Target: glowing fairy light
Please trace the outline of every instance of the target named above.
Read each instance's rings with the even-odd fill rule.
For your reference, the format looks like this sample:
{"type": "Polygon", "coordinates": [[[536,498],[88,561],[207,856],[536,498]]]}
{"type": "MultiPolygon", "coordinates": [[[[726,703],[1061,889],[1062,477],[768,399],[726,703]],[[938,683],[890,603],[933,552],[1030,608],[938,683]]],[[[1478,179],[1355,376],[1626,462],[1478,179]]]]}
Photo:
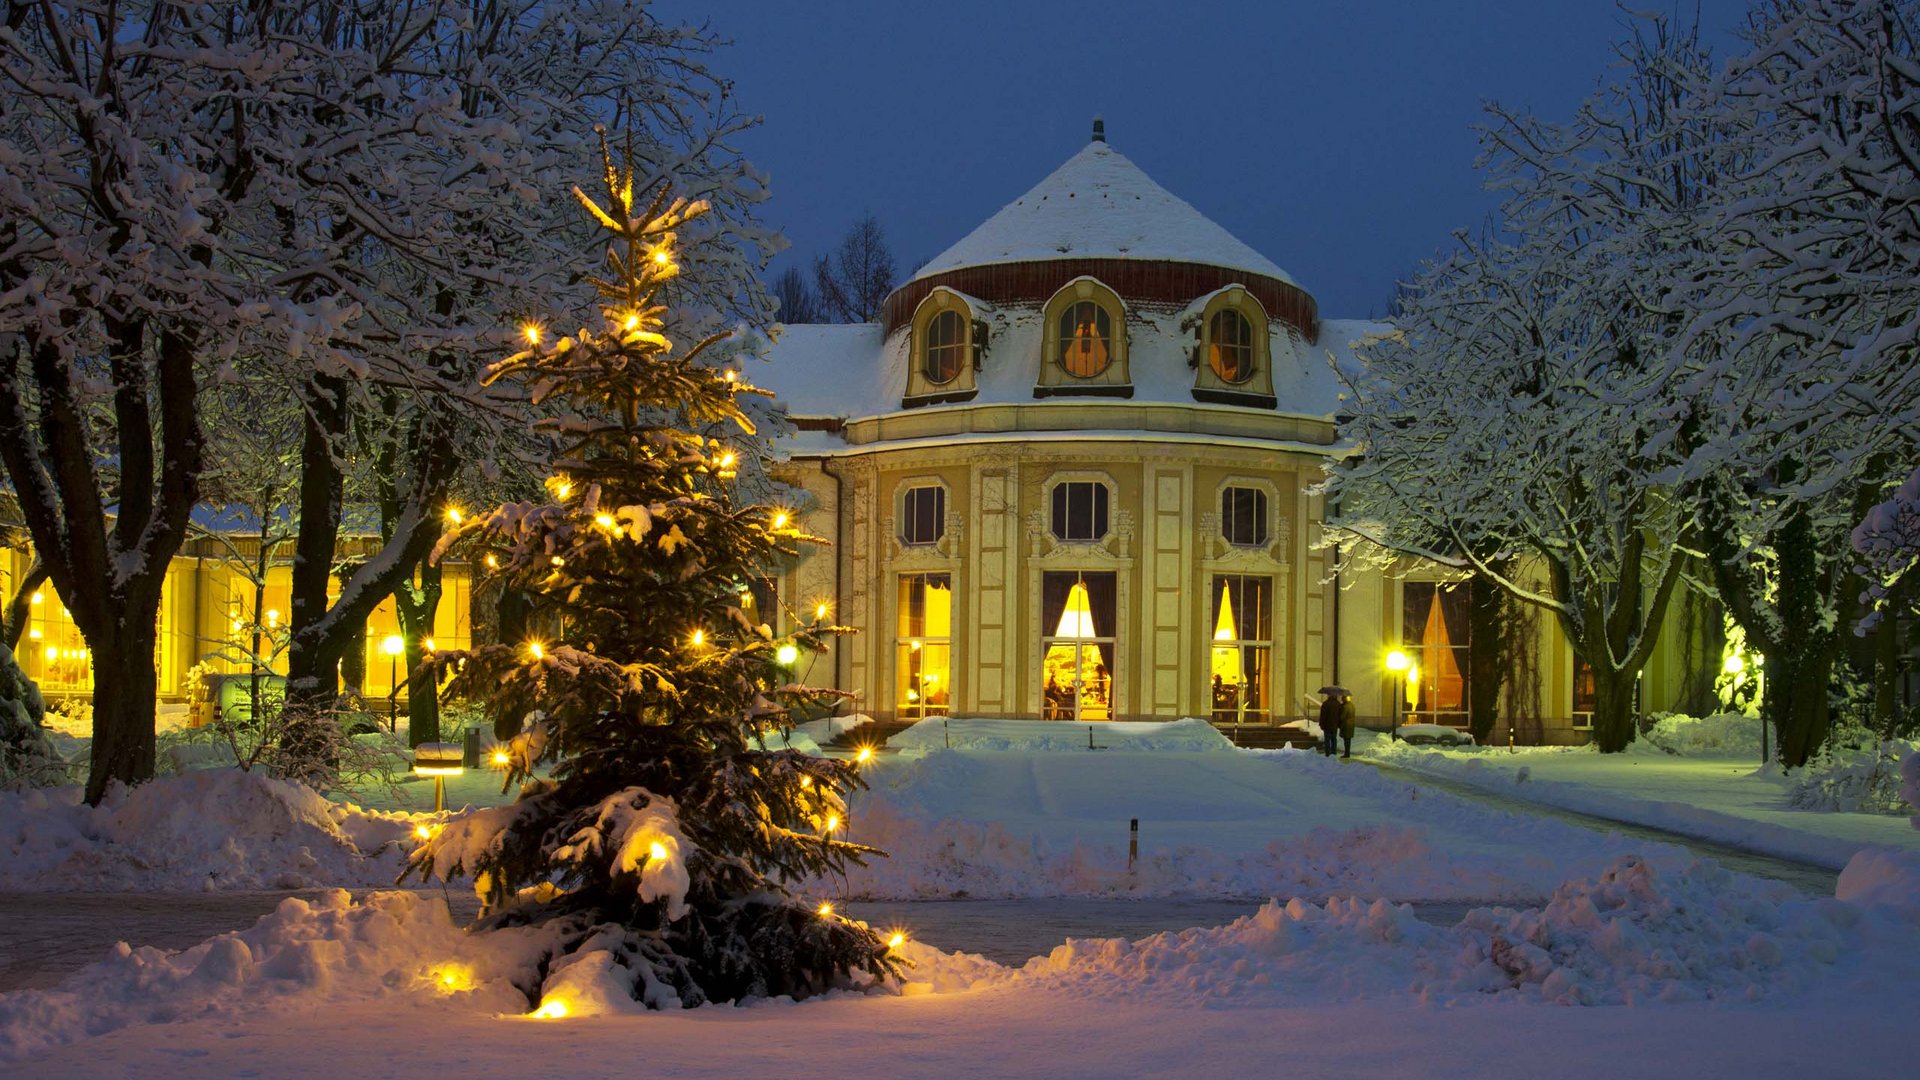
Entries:
{"type": "Polygon", "coordinates": [[[831,918],[834,913],[834,905],[829,901],[823,901],[816,910],[818,915],[822,918],[831,918]]]}
{"type": "Polygon", "coordinates": [[[570,1011],[566,1002],[559,998],[548,998],[530,1015],[534,1018],[541,1019],[559,1019],[567,1017],[570,1011]]]}
{"type": "Polygon", "coordinates": [[[694,647],[702,647],[705,643],[705,637],[703,629],[696,629],[691,632],[689,640],[694,647]]]}
{"type": "Polygon", "coordinates": [[[495,750],[491,755],[491,760],[494,765],[501,767],[505,767],[511,764],[511,756],[506,750],[495,750]]]}
{"type": "Polygon", "coordinates": [[[543,659],[544,655],[544,649],[541,643],[537,641],[529,641],[526,647],[529,657],[533,660],[537,661],[543,659]]]}
{"type": "Polygon", "coordinates": [[[636,329],[640,323],[640,317],[636,314],[629,314],[625,319],[622,325],[625,330],[630,332],[636,329]]]}
{"type": "Polygon", "coordinates": [[[895,931],[889,938],[887,943],[889,948],[896,950],[902,947],[906,941],[906,935],[902,932],[895,931]]]}
{"type": "Polygon", "coordinates": [[[453,525],[458,526],[462,524],[463,520],[463,513],[456,507],[449,507],[446,512],[446,519],[453,525]]]}
{"type": "Polygon", "coordinates": [[[775,654],[776,661],[783,666],[789,666],[797,661],[799,654],[798,648],[790,642],[779,646],[775,654]]]}
{"type": "Polygon", "coordinates": [[[667,855],[666,849],[662,843],[655,841],[650,844],[649,853],[650,859],[657,861],[662,861],[666,859],[667,855]]]}
{"type": "Polygon", "coordinates": [[[607,529],[613,528],[616,523],[615,519],[612,515],[601,513],[595,515],[594,520],[596,524],[602,528],[607,529]]]}
{"type": "Polygon", "coordinates": [[[529,322],[522,325],[522,333],[529,345],[538,346],[542,339],[542,331],[539,325],[535,323],[529,322]]]}
{"type": "Polygon", "coordinates": [[[772,519],[772,527],[776,529],[782,529],[786,528],[790,520],[789,516],[785,511],[775,513],[772,519]]]}

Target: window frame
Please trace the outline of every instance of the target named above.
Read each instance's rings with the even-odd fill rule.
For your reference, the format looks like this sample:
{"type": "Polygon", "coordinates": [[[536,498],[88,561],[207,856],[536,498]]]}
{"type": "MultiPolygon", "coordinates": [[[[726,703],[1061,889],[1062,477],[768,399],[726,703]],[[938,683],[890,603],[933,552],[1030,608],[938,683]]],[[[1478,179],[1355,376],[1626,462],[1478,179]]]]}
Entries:
{"type": "Polygon", "coordinates": [[[1093,298],[1077,298],[1062,307],[1054,321],[1054,359],[1067,378],[1085,382],[1105,375],[1115,362],[1114,315],[1103,305],[1093,298]],[[1091,323],[1098,337],[1102,354],[1095,369],[1077,372],[1068,362],[1068,357],[1083,339],[1080,330],[1090,324],[1079,320],[1082,310],[1091,312],[1091,323]]]}
{"type": "Polygon", "coordinates": [[[1220,487],[1220,507],[1219,530],[1221,538],[1231,547],[1244,550],[1263,550],[1273,542],[1272,499],[1265,487],[1229,482],[1220,487]],[[1230,509],[1229,503],[1236,493],[1246,493],[1252,496],[1256,507],[1250,516],[1258,538],[1250,542],[1235,539],[1232,525],[1239,515],[1230,509]]]}
{"type": "Polygon", "coordinates": [[[925,719],[931,716],[951,715],[954,696],[952,676],[955,666],[953,661],[954,575],[947,571],[906,571],[895,574],[894,638],[895,642],[894,708],[897,719],[925,719]],[[925,591],[937,578],[947,593],[947,623],[944,634],[927,634],[925,622],[925,591]],[[909,615],[911,590],[917,585],[921,591],[919,633],[913,633],[909,615]],[[945,683],[938,705],[930,703],[935,695],[926,691],[929,667],[938,670],[931,678],[945,683]],[[910,688],[909,681],[919,679],[919,689],[910,688]]]}
{"type": "Polygon", "coordinates": [[[1040,327],[1041,351],[1034,392],[1035,398],[1062,395],[1133,397],[1133,389],[1129,365],[1129,332],[1126,306],[1118,294],[1094,277],[1084,275],[1066,283],[1051,295],[1041,309],[1040,327]],[[1105,365],[1083,375],[1066,367],[1066,347],[1076,338],[1071,329],[1082,304],[1092,304],[1096,312],[1095,326],[1104,318],[1107,328],[1105,365]],[[1063,324],[1068,324],[1068,333],[1062,334],[1063,324]]]}
{"type": "Polygon", "coordinates": [[[1080,544],[1100,544],[1113,534],[1113,486],[1105,480],[1089,478],[1061,478],[1048,485],[1048,533],[1057,543],[1080,544]],[[1090,488],[1086,511],[1089,527],[1097,523],[1100,527],[1088,536],[1071,535],[1061,528],[1065,516],[1069,525],[1074,511],[1072,488],[1090,488]]]}
{"type": "Polygon", "coordinates": [[[896,538],[902,546],[916,549],[936,547],[946,537],[949,494],[945,484],[931,481],[906,481],[901,484],[896,502],[897,518],[895,532],[896,538]],[[917,522],[918,516],[915,511],[916,495],[928,491],[936,492],[933,518],[934,536],[929,539],[915,539],[910,531],[917,522]]]}
{"type": "Polygon", "coordinates": [[[1243,286],[1236,283],[1194,301],[1181,325],[1196,334],[1188,364],[1195,370],[1192,392],[1196,401],[1269,409],[1277,407],[1274,386],[1275,351],[1293,340],[1284,333],[1277,335],[1275,326],[1261,302],[1243,286]],[[1249,367],[1242,378],[1234,379],[1221,372],[1215,363],[1215,341],[1217,324],[1226,312],[1236,313],[1241,321],[1235,325],[1248,331],[1246,343],[1230,346],[1244,351],[1249,367]]]}
{"type": "Polygon", "coordinates": [[[1207,317],[1206,351],[1208,364],[1216,377],[1233,386],[1243,386],[1252,380],[1258,369],[1258,359],[1255,343],[1255,335],[1251,322],[1237,306],[1222,306],[1207,317]],[[1233,350],[1240,361],[1240,374],[1236,377],[1222,370],[1222,355],[1227,350],[1233,350]],[[1234,342],[1223,342],[1219,324],[1230,319],[1237,328],[1236,335],[1242,339],[1234,342]]]}
{"type": "Polygon", "coordinates": [[[1395,686],[1395,692],[1401,695],[1404,722],[1443,724],[1456,727],[1465,727],[1471,714],[1471,621],[1466,612],[1468,584],[1463,581],[1425,580],[1403,580],[1399,591],[1402,648],[1419,668],[1421,692],[1418,708],[1405,707],[1405,686],[1395,686]],[[1460,680],[1459,704],[1457,708],[1438,709],[1429,702],[1428,685],[1438,685],[1427,678],[1434,673],[1435,646],[1424,642],[1424,623],[1417,625],[1409,617],[1410,596],[1413,590],[1430,590],[1429,606],[1443,594],[1458,594],[1461,613],[1457,628],[1446,616],[1446,602],[1441,602],[1442,622],[1450,634],[1459,634],[1459,638],[1450,638],[1446,648],[1460,680]]]}
{"type": "Polygon", "coordinates": [[[919,345],[921,375],[932,386],[947,387],[952,385],[967,367],[971,333],[970,318],[958,307],[946,307],[932,313],[926,321],[919,345]],[[949,321],[955,336],[950,340],[936,340],[936,329],[949,321]],[[951,359],[951,369],[943,377],[935,371],[936,355],[944,361],[951,359]]]}
{"type": "Polygon", "coordinates": [[[1273,718],[1273,662],[1277,588],[1273,574],[1210,573],[1207,605],[1208,663],[1204,668],[1210,718],[1215,722],[1243,722],[1266,723],[1273,718]],[[1258,695],[1261,708],[1247,708],[1244,691],[1235,695],[1236,707],[1223,711],[1220,702],[1221,687],[1214,687],[1216,652],[1228,648],[1238,649],[1242,678],[1235,686],[1244,687],[1251,681],[1244,675],[1249,651],[1260,657],[1258,695]],[[1263,593],[1264,603],[1254,621],[1256,631],[1264,620],[1265,637],[1244,637],[1248,615],[1243,607],[1234,609],[1234,637],[1219,637],[1220,597],[1231,588],[1230,582],[1239,582],[1242,606],[1250,583],[1257,583],[1263,593]]]}

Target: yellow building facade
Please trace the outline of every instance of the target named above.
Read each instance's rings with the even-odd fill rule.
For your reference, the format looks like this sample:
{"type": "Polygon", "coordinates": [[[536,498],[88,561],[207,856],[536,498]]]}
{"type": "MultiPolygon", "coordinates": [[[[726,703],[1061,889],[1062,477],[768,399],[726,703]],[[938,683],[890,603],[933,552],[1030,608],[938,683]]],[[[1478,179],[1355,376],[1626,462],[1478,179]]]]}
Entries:
{"type": "MultiPolygon", "coordinates": [[[[1385,726],[1393,718],[1465,725],[1468,640],[1465,592],[1439,568],[1406,563],[1389,572],[1342,567],[1320,534],[1325,511],[1314,489],[1338,443],[1339,386],[1328,360],[1384,326],[1320,317],[1311,296],[1275,265],[1155,183],[1096,134],[1094,142],[896,289],[877,324],[785,327],[754,379],[777,392],[795,429],[780,440],[780,477],[805,493],[797,510],[807,528],[833,543],[787,569],[777,586],[788,611],[815,613],[824,605],[855,631],[802,675],[853,694],[853,709],[893,721],[941,715],[1085,720],[1208,717],[1218,723],[1279,724],[1310,714],[1324,684],[1350,688],[1365,722],[1385,726]],[[1419,672],[1411,687],[1384,666],[1391,650],[1408,652],[1419,672]]],[[[1582,678],[1559,629],[1542,616],[1524,741],[1582,742],[1582,678]]],[[[1683,674],[1670,648],[1648,670],[1643,708],[1665,708],[1683,674]]]]}

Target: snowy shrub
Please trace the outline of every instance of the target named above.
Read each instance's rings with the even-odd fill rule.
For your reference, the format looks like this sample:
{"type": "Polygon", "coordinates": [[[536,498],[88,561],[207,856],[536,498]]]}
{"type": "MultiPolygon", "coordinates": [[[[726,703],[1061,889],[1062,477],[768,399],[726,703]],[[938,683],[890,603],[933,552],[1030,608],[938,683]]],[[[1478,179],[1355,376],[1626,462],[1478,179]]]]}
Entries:
{"type": "Polygon", "coordinates": [[[1757,761],[1761,740],[1761,721],[1752,716],[1735,713],[1724,713],[1698,718],[1678,713],[1655,714],[1655,723],[1643,736],[1649,743],[1669,753],[1683,755],[1706,753],[1752,755],[1757,761]]]}
{"type": "Polygon", "coordinates": [[[0,790],[36,787],[64,782],[67,766],[56,752],[43,725],[45,710],[38,688],[18,665],[11,650],[0,645],[0,790]]]}
{"type": "Polygon", "coordinates": [[[1902,792],[1901,759],[1916,752],[1914,744],[1901,740],[1891,740],[1862,749],[1848,749],[1830,744],[1819,758],[1794,774],[1789,793],[1791,803],[1797,808],[1898,815],[1910,814],[1914,808],[1902,792]]]}

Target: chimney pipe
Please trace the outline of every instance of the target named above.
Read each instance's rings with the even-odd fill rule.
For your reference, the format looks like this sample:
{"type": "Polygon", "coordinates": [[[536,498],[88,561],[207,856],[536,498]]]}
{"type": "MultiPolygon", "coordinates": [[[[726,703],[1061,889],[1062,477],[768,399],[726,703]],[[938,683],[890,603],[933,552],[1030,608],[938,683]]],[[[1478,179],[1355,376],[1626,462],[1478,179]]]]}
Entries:
{"type": "Polygon", "coordinates": [[[1092,128],[1092,142],[1098,143],[1102,143],[1106,142],[1104,122],[1101,117],[1097,116],[1093,119],[1092,128]]]}

